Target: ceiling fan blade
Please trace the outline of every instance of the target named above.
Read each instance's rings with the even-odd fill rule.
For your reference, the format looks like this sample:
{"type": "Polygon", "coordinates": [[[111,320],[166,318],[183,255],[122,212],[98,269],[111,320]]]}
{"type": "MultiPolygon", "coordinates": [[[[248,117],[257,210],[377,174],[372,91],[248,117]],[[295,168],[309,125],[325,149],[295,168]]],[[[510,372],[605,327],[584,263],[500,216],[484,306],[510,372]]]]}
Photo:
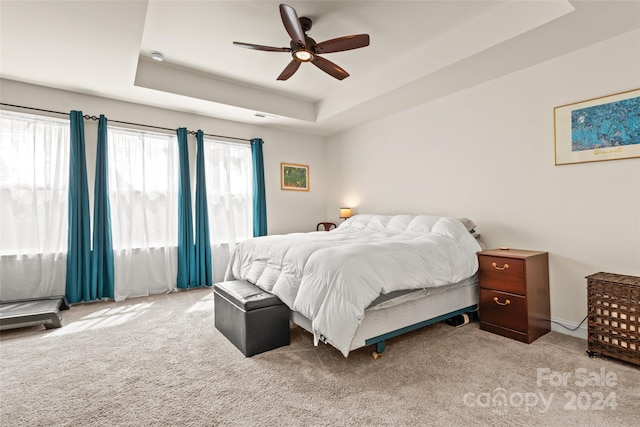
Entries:
{"type": "Polygon", "coordinates": [[[294,60],[292,60],[285,68],[282,72],[278,77],[277,80],[286,80],[292,76],[298,69],[299,68],[301,63],[294,60]]]}
{"type": "Polygon", "coordinates": [[[296,12],[291,6],[284,4],[279,4],[280,12],[283,23],[287,32],[291,38],[293,42],[302,46],[305,46],[305,35],[296,12]]]}
{"type": "Polygon", "coordinates": [[[264,51],[285,52],[291,52],[291,48],[281,47],[275,47],[259,45],[234,41],[233,44],[235,46],[251,49],[264,51]]]}
{"type": "Polygon", "coordinates": [[[358,35],[351,35],[325,41],[317,44],[316,47],[316,51],[320,54],[337,52],[355,49],[365,47],[369,45],[370,39],[368,34],[360,34],[358,35]]]}
{"type": "Polygon", "coordinates": [[[339,80],[342,80],[350,75],[343,69],[334,63],[330,61],[319,56],[315,56],[311,62],[319,68],[325,72],[329,74],[339,80]]]}

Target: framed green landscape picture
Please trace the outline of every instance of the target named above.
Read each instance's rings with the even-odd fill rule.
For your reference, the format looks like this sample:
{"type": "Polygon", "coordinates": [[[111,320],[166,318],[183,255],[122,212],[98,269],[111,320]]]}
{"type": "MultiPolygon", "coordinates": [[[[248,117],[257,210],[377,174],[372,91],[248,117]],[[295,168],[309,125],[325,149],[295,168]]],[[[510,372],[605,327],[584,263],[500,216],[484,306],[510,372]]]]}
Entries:
{"type": "Polygon", "coordinates": [[[305,191],[309,191],[309,166],[307,165],[288,163],[281,163],[281,190],[305,191]]]}

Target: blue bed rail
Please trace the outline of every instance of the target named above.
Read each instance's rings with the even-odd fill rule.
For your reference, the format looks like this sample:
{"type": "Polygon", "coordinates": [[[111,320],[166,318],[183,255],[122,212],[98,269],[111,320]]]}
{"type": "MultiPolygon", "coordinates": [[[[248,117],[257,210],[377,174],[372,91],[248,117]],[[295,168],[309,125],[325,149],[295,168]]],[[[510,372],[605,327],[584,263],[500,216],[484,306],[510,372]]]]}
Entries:
{"type": "Polygon", "coordinates": [[[374,356],[376,358],[376,354],[379,355],[385,351],[385,342],[386,340],[412,331],[450,318],[461,314],[477,310],[478,306],[479,305],[476,304],[445,314],[429,319],[389,332],[369,339],[365,340],[365,346],[372,345],[376,345],[374,356]]]}

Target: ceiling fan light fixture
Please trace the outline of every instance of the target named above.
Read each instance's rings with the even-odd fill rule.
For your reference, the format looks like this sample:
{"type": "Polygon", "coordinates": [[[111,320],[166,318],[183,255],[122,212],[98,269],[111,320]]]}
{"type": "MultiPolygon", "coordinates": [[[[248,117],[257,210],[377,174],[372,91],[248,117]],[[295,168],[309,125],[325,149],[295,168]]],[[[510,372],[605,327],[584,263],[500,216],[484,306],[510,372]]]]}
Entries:
{"type": "Polygon", "coordinates": [[[315,56],[314,53],[309,50],[304,49],[301,49],[293,51],[293,56],[297,61],[304,62],[309,62],[313,60],[315,56]]]}
{"type": "Polygon", "coordinates": [[[306,34],[311,29],[312,21],[309,17],[298,17],[297,13],[294,8],[286,4],[279,4],[280,14],[286,31],[290,38],[289,47],[274,47],[234,41],[233,44],[240,47],[257,50],[273,52],[290,52],[293,58],[276,79],[280,81],[286,80],[296,73],[302,63],[310,62],[324,72],[337,79],[342,80],[349,76],[349,73],[337,65],[321,56],[326,53],[340,52],[369,46],[370,39],[368,34],[359,34],[340,37],[318,43],[306,34]]]}

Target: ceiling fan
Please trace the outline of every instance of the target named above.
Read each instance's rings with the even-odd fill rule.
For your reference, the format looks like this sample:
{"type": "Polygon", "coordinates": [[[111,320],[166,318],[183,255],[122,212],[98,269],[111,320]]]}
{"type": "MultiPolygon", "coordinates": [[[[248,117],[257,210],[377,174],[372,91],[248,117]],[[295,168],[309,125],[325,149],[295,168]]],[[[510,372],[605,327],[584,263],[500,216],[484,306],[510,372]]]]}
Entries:
{"type": "Polygon", "coordinates": [[[334,63],[320,56],[320,54],[339,52],[368,46],[370,41],[368,34],[351,35],[337,38],[318,43],[305,33],[311,29],[312,23],[311,19],[304,17],[299,18],[294,8],[285,4],[280,4],[279,8],[283,24],[287,32],[291,38],[290,47],[273,47],[233,41],[235,46],[257,50],[277,52],[291,52],[293,59],[278,76],[277,80],[287,80],[299,69],[301,62],[310,62],[336,79],[342,80],[350,75],[346,71],[334,63]]]}

